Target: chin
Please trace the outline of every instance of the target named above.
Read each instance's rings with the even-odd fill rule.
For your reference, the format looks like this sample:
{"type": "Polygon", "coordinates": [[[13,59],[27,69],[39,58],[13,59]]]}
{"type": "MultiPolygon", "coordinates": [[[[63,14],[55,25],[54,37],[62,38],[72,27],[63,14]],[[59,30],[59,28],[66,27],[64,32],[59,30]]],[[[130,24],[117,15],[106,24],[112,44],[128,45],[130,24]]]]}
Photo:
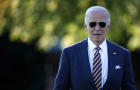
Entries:
{"type": "Polygon", "coordinates": [[[100,43],[102,41],[100,40],[95,40],[96,43],[100,43]]]}
{"type": "Polygon", "coordinates": [[[104,41],[101,39],[96,39],[94,40],[97,45],[99,45],[104,41]]]}
{"type": "Polygon", "coordinates": [[[102,40],[103,39],[97,38],[93,40],[96,42],[101,42],[102,40]]]}

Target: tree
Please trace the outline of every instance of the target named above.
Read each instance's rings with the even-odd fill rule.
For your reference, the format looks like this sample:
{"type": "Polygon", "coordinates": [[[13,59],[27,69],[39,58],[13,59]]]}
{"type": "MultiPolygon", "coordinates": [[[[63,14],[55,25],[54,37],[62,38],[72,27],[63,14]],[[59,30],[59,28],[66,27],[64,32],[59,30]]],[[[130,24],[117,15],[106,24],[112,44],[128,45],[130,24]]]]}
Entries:
{"type": "Polygon", "coordinates": [[[140,48],[140,42],[138,42],[138,41],[140,37],[140,26],[139,28],[140,20],[140,15],[139,17],[140,9],[139,11],[140,5],[140,1],[138,0],[123,0],[123,2],[120,0],[113,0],[115,1],[109,0],[1,0],[0,3],[0,32],[1,36],[4,32],[10,32],[10,36],[9,36],[11,41],[20,41],[26,43],[31,43],[35,41],[38,48],[38,49],[46,51],[50,50],[53,47],[59,44],[63,47],[62,48],[74,43],[83,39],[87,36],[87,34],[84,29],[84,19],[85,13],[87,8],[91,6],[98,5],[106,7],[109,11],[111,15],[111,26],[109,34],[107,36],[108,39],[132,50],[137,50],[135,49],[140,48]]]}

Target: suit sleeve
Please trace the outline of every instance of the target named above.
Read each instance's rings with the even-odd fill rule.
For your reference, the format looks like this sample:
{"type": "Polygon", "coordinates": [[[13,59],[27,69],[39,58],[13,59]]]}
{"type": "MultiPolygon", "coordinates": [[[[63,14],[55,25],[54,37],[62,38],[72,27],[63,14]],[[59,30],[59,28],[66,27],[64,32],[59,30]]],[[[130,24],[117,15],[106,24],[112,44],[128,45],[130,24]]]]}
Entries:
{"type": "Polygon", "coordinates": [[[123,73],[123,80],[121,90],[136,90],[136,86],[134,78],[132,65],[131,61],[131,57],[129,52],[127,52],[125,59],[124,65],[125,63],[125,65],[123,73]]]}
{"type": "Polygon", "coordinates": [[[69,77],[70,77],[69,74],[70,76],[69,64],[69,60],[68,55],[66,49],[64,49],[64,51],[62,53],[60,60],[59,67],[55,82],[54,86],[54,90],[69,90],[70,85],[69,84],[69,80],[70,82],[69,77]]]}

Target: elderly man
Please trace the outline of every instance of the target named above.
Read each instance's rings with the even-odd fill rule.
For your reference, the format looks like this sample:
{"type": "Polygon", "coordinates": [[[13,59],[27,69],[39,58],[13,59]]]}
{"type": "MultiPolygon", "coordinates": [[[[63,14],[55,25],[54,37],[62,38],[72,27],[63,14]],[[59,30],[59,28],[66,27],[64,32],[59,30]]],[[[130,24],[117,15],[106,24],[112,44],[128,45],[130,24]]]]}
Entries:
{"type": "Polygon", "coordinates": [[[60,64],[54,87],[54,90],[105,90],[136,90],[135,82],[133,74],[132,66],[131,62],[130,53],[124,48],[107,40],[106,39],[106,34],[109,30],[110,26],[110,15],[108,11],[104,7],[98,6],[94,6],[89,8],[86,12],[85,19],[85,29],[88,33],[88,38],[71,46],[64,49],[61,57],[60,64]]]}

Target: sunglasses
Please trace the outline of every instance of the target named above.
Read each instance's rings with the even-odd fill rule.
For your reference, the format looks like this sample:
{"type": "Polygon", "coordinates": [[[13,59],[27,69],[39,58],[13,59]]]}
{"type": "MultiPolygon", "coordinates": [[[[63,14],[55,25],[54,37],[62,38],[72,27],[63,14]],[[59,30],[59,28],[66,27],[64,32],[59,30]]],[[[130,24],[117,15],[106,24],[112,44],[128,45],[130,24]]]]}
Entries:
{"type": "MultiPolygon", "coordinates": [[[[101,28],[104,28],[106,25],[106,23],[104,22],[98,22],[98,23],[101,28]]],[[[97,23],[97,22],[90,22],[89,25],[91,28],[95,27],[97,23]]]]}

